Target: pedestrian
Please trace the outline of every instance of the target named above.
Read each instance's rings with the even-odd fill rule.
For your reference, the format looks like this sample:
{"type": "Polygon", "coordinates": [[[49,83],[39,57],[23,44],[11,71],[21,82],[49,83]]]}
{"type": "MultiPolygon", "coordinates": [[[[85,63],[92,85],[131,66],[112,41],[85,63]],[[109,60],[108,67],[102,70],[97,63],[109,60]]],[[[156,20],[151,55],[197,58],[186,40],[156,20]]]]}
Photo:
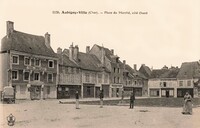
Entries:
{"type": "Polygon", "coordinates": [[[133,92],[132,91],[130,98],[130,109],[133,109],[134,105],[135,96],[133,92]]]}
{"type": "Polygon", "coordinates": [[[75,94],[76,102],[76,109],[79,109],[79,94],[77,90],[75,94]]]}
{"type": "Polygon", "coordinates": [[[104,89],[100,90],[100,95],[99,93],[100,101],[100,108],[103,108],[103,99],[104,97],[103,90],[104,89]]]}
{"type": "Polygon", "coordinates": [[[187,91],[184,97],[184,98],[183,112],[181,113],[185,114],[189,114],[192,115],[192,97],[191,96],[187,91]]]}

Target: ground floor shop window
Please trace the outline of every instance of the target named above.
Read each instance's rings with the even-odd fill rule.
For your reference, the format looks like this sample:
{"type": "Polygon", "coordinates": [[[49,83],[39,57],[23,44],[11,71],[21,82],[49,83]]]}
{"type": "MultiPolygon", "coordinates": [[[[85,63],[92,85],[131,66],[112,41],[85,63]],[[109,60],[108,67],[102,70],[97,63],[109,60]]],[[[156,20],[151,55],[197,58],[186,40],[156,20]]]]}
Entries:
{"type": "Polygon", "coordinates": [[[157,89],[150,89],[150,96],[155,96],[155,97],[159,96],[159,90],[157,89]]]}

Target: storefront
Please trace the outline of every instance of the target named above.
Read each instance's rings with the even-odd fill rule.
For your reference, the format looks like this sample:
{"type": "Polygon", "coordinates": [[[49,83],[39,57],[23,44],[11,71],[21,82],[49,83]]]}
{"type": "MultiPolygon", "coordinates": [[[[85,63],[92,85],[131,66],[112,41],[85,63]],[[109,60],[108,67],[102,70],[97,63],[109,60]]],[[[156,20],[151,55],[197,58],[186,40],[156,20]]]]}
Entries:
{"type": "Polygon", "coordinates": [[[184,96],[186,93],[187,91],[193,98],[193,88],[178,88],[177,91],[177,97],[184,97],[184,96]]]}
{"type": "Polygon", "coordinates": [[[174,97],[174,88],[161,88],[161,97],[174,97]]]}
{"type": "Polygon", "coordinates": [[[122,92],[123,88],[123,85],[121,84],[113,84],[111,85],[112,93],[112,97],[121,97],[122,92]]]}
{"type": "Polygon", "coordinates": [[[155,88],[153,89],[149,89],[150,93],[149,92],[150,97],[159,97],[160,93],[160,89],[156,88],[158,89],[155,88]]]}
{"type": "Polygon", "coordinates": [[[94,98],[95,97],[94,92],[95,94],[95,85],[93,84],[83,84],[83,98],[94,98]]]}
{"type": "Polygon", "coordinates": [[[79,85],[59,85],[57,88],[57,98],[60,99],[64,99],[75,98],[75,94],[77,90],[79,92],[79,96],[81,96],[81,86],[79,85]]]}

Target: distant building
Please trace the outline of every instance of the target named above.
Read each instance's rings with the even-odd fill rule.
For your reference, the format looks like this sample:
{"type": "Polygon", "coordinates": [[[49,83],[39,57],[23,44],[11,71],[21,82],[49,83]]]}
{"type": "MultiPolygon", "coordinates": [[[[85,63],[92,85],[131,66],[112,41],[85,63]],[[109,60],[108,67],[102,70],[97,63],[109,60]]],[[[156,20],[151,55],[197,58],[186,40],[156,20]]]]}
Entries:
{"type": "Polygon", "coordinates": [[[57,71],[57,60],[58,60],[57,56],[52,49],[50,43],[50,34],[46,33],[44,37],[42,36],[38,36],[24,33],[14,30],[14,22],[7,21],[7,35],[2,39],[1,44],[1,57],[2,61],[1,69],[2,67],[1,74],[1,86],[13,86],[15,90],[15,95],[16,99],[35,99],[52,98],[56,98],[57,71]]]}
{"type": "Polygon", "coordinates": [[[129,93],[128,95],[129,97],[130,93],[134,91],[136,97],[137,96],[147,96],[148,90],[148,80],[143,74],[138,71],[137,72],[137,67],[138,66],[134,65],[134,69],[129,66],[130,65],[125,64],[125,61],[123,61],[125,65],[124,76],[124,80],[122,81],[124,81],[123,85],[125,86],[123,86],[126,96],[128,92],[129,93]]]}
{"type": "Polygon", "coordinates": [[[178,84],[177,93],[177,97],[183,97],[187,91],[188,92],[193,96],[196,97],[200,96],[199,93],[200,90],[199,89],[198,82],[200,78],[200,61],[195,61],[197,62],[186,62],[182,63],[180,70],[177,76],[178,84]],[[196,83],[196,87],[195,85],[196,83]]]}

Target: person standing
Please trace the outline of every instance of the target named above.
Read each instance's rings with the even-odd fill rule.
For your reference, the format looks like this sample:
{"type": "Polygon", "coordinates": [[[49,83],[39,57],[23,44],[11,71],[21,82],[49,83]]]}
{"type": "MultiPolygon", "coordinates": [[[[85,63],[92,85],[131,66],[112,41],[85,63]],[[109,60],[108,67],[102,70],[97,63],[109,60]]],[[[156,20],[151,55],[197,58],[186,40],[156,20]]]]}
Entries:
{"type": "Polygon", "coordinates": [[[79,109],[79,94],[77,90],[75,94],[76,102],[76,109],[79,109]]]}
{"type": "Polygon", "coordinates": [[[103,99],[104,97],[103,90],[100,90],[100,96],[99,94],[100,100],[100,108],[103,108],[103,99]]]}
{"type": "Polygon", "coordinates": [[[130,109],[133,109],[134,105],[135,96],[133,92],[132,91],[130,98],[130,109]]]}
{"type": "Polygon", "coordinates": [[[186,114],[191,114],[192,116],[192,97],[191,96],[187,91],[184,97],[184,99],[183,112],[181,113],[186,114]]]}

